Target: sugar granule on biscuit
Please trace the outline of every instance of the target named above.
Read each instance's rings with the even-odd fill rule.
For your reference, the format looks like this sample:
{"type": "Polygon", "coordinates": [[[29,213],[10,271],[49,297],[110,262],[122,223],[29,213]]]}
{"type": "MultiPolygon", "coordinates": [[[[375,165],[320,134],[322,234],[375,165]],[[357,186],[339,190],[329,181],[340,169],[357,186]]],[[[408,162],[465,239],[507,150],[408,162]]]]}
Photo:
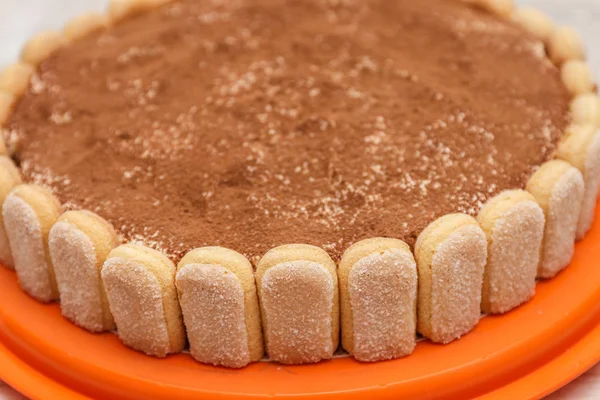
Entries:
{"type": "Polygon", "coordinates": [[[331,359],[339,341],[339,291],[335,263],[325,251],[317,247],[304,244],[289,244],[270,249],[258,262],[256,273],[256,280],[261,309],[262,323],[266,349],[271,359],[286,364],[296,364],[316,362],[323,359],[331,359]]]}
{"type": "Polygon", "coordinates": [[[557,157],[568,162],[575,167],[582,173],[584,182],[584,194],[576,232],[576,239],[582,239],[591,227],[593,220],[600,187],[600,130],[592,125],[573,125],[568,128],[565,136],[559,145],[557,152],[557,157]]]}
{"type": "Polygon", "coordinates": [[[405,253],[396,249],[391,249],[379,254],[372,254],[357,261],[351,271],[348,280],[348,286],[352,311],[354,334],[354,356],[361,361],[374,361],[394,358],[411,354],[416,344],[416,296],[417,282],[416,265],[412,257],[407,257],[405,253]]]}
{"type": "Polygon", "coordinates": [[[101,273],[112,313],[116,322],[118,335],[124,344],[150,355],[161,357],[181,351],[185,345],[185,334],[174,282],[175,266],[167,257],[156,251],[140,245],[126,244],[118,247],[110,253],[102,268],[101,273]]]}
{"type": "MultiPolygon", "coordinates": [[[[21,183],[21,178],[18,169],[12,160],[5,156],[0,156],[0,204],[3,204],[8,195],[13,188],[21,183]]],[[[14,269],[14,263],[4,223],[4,219],[0,211],[0,263],[7,268],[14,269]]]]}
{"type": "Polygon", "coordinates": [[[208,246],[195,249],[187,253],[177,265],[176,284],[190,346],[190,352],[195,359],[201,362],[235,368],[243,367],[249,363],[259,361],[264,356],[264,349],[260,314],[255,280],[252,265],[242,254],[226,248],[215,246],[208,246]]]}
{"type": "Polygon", "coordinates": [[[544,211],[546,220],[543,243],[538,270],[538,278],[549,278],[554,276],[569,264],[574,253],[574,245],[577,226],[584,194],[584,184],[582,175],[579,170],[562,160],[551,160],[542,165],[532,176],[527,184],[527,189],[534,197],[544,211]]]}
{"type": "Polygon", "coordinates": [[[331,358],[334,350],[331,339],[331,305],[333,301],[334,282],[332,278],[321,264],[314,262],[299,260],[280,263],[268,269],[262,277],[262,303],[265,310],[265,317],[267,324],[266,334],[268,342],[268,351],[271,359],[283,363],[308,363],[331,358]]]}
{"type": "Polygon", "coordinates": [[[69,211],[59,218],[50,231],[49,238],[49,247],[61,300],[61,310],[63,315],[77,325],[93,332],[99,332],[114,329],[114,321],[111,314],[100,274],[101,267],[109,251],[118,244],[116,234],[110,225],[98,216],[90,212],[84,211],[69,211]]]}
{"type": "Polygon", "coordinates": [[[440,218],[429,225],[419,236],[415,249],[419,275],[418,310],[417,330],[426,337],[435,342],[448,343],[469,332],[479,322],[483,275],[487,254],[487,243],[484,233],[472,217],[462,214],[451,214],[440,218]]]}
{"type": "Polygon", "coordinates": [[[488,242],[488,257],[484,274],[482,297],[482,311],[488,313],[504,313],[530,299],[535,293],[536,278],[539,261],[545,222],[543,211],[532,195],[522,190],[504,191],[488,201],[481,210],[477,219],[486,234],[488,242]]]}
{"type": "Polygon", "coordinates": [[[412,353],[416,343],[416,313],[417,279],[416,263],[408,245],[401,240],[379,237],[363,240],[352,245],[344,253],[338,266],[342,333],[342,345],[356,360],[369,362],[401,357],[412,353]]]}
{"type": "Polygon", "coordinates": [[[219,265],[193,264],[186,264],[177,272],[177,286],[180,293],[180,302],[190,343],[190,351],[193,357],[199,361],[219,365],[236,368],[242,367],[251,362],[245,322],[244,303],[244,294],[242,286],[236,276],[224,267],[219,265]]]}
{"type": "Polygon", "coordinates": [[[48,234],[51,227],[58,218],[61,212],[60,205],[54,196],[46,190],[34,185],[19,185],[13,189],[4,202],[3,207],[3,218],[19,282],[22,288],[33,297],[42,302],[57,300],[59,296],[56,284],[53,267],[47,247],[48,234]]]}

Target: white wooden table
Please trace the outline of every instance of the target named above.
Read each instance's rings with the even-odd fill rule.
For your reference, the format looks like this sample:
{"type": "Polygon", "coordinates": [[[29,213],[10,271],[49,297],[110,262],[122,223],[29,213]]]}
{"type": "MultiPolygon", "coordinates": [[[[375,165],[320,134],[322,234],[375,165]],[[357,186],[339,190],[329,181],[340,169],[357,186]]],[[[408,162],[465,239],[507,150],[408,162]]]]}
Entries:
{"type": "MultiPolygon", "coordinates": [[[[17,59],[20,48],[24,41],[34,33],[46,29],[59,29],[69,18],[88,11],[99,11],[103,10],[107,0],[0,0],[0,67],[17,59]]],[[[515,0],[520,4],[532,5],[545,11],[559,23],[576,26],[577,30],[584,36],[589,53],[589,59],[597,77],[600,77],[600,0],[515,0]]],[[[600,364],[570,384],[548,397],[553,400],[564,399],[588,400],[600,399],[600,364]]],[[[0,381],[0,400],[6,400],[23,399],[20,395],[0,381]]]]}

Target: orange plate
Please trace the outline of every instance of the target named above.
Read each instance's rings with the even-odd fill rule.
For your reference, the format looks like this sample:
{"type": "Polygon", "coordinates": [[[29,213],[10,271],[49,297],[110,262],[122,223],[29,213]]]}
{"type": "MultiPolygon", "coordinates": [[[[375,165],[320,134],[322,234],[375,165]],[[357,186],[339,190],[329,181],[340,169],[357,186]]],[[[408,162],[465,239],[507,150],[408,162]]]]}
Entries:
{"type": "Polygon", "coordinates": [[[527,304],[505,315],[484,317],[472,333],[449,345],[442,346],[423,341],[418,344],[414,354],[403,359],[370,364],[361,364],[346,356],[312,365],[290,367],[261,361],[239,371],[197,364],[185,353],[162,359],[149,357],[124,347],[113,333],[91,334],[71,324],[61,317],[58,304],[43,305],[30,298],[19,289],[14,272],[0,268],[0,378],[26,395],[35,398],[79,399],[84,397],[117,398],[154,398],[165,399],[197,397],[212,399],[287,396],[291,395],[334,399],[391,398],[469,398],[479,396],[487,399],[538,398],[551,392],[575,378],[600,360],[600,217],[591,231],[578,245],[572,265],[552,280],[538,283],[536,296],[527,304]]]}

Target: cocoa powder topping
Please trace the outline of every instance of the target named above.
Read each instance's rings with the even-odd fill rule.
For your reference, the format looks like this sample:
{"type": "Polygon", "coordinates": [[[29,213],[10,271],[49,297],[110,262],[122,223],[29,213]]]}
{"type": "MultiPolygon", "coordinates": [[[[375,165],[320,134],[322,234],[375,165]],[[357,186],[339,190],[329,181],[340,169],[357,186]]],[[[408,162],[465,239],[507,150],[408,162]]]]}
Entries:
{"type": "Polygon", "coordinates": [[[178,258],[194,247],[218,244],[241,252],[254,261],[268,249],[287,242],[319,245],[336,258],[353,242],[375,236],[398,237],[412,245],[423,228],[437,217],[455,211],[474,215],[487,199],[505,189],[521,188],[535,168],[549,159],[568,120],[568,96],[556,68],[546,58],[542,44],[514,25],[459,2],[444,0],[184,0],[127,20],[106,32],[94,34],[62,49],[41,65],[25,97],[18,103],[4,135],[16,150],[26,180],[49,186],[68,208],[87,208],[107,218],[126,239],[142,242],[178,258]]]}

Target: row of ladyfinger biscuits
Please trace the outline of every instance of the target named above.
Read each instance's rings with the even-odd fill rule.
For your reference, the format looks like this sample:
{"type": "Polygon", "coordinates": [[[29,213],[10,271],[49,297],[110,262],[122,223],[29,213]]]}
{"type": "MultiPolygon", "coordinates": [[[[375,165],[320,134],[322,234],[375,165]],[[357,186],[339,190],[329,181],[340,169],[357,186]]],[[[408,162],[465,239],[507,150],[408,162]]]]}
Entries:
{"type": "MultiPolygon", "coordinates": [[[[263,336],[270,359],[286,363],[312,362],[331,357],[338,344],[339,329],[338,307],[341,303],[342,345],[359,360],[372,361],[408,355],[414,347],[415,329],[435,341],[446,343],[469,331],[478,322],[480,306],[486,312],[505,312],[533,296],[536,275],[550,278],[571,261],[575,231],[580,238],[591,225],[598,186],[598,138],[594,126],[600,125],[600,100],[592,93],[595,88],[585,63],[579,37],[567,28],[553,28],[540,13],[529,9],[506,14],[499,0],[479,4],[501,14],[511,15],[533,33],[547,41],[552,59],[560,65],[564,83],[575,97],[572,108],[574,122],[559,149],[558,157],[571,162],[552,161],[544,165],[531,179],[527,190],[506,192],[491,200],[481,211],[478,222],[464,214],[448,215],[434,222],[419,237],[414,256],[400,240],[378,238],[360,242],[348,249],[337,268],[325,251],[306,245],[281,246],[268,252],[258,264],[255,278],[250,263],[241,255],[226,249],[212,247],[193,250],[176,267],[164,256],[154,250],[131,244],[116,247],[116,236],[108,223],[89,212],[68,212],[60,216],[60,206],[52,196],[38,187],[19,184],[18,172],[7,157],[2,158],[2,195],[5,232],[0,237],[0,251],[5,265],[11,265],[12,255],[23,290],[44,302],[60,297],[63,313],[74,322],[93,331],[111,330],[115,320],[122,342],[157,357],[182,350],[185,340],[182,312],[193,357],[203,362],[238,368],[263,356],[263,336]]],[[[69,24],[63,34],[45,34],[32,39],[24,49],[21,63],[9,67],[0,78],[0,99],[11,99],[0,110],[0,121],[7,116],[11,104],[25,89],[34,66],[65,42],[165,0],[112,2],[110,17],[85,16],[69,24]]]]}
{"type": "MultiPolygon", "coordinates": [[[[94,332],[116,329],[123,343],[147,354],[161,357],[182,351],[188,338],[191,355],[200,362],[238,368],[263,358],[263,340],[270,359],[287,364],[308,363],[331,358],[338,345],[341,324],[342,346],[359,361],[377,361],[409,355],[416,345],[416,331],[435,342],[447,343],[469,332],[479,322],[480,312],[503,313],[527,301],[534,294],[536,278],[551,278],[570,262],[577,232],[584,234],[593,216],[581,208],[586,192],[584,177],[591,169],[581,171],[562,160],[547,161],[531,178],[526,190],[504,191],[487,202],[476,219],[464,214],[448,214],[431,223],[418,237],[414,254],[402,240],[376,237],[356,243],[346,251],[337,267],[325,251],[313,246],[298,244],[279,246],[266,253],[258,262],[255,275],[249,261],[238,252],[219,247],[203,247],[191,251],[175,266],[169,258],[157,251],[138,244],[120,245],[112,225],[89,211],[69,211],[61,215],[61,206],[51,193],[35,185],[21,184],[17,169],[8,157],[0,157],[0,191],[3,197],[1,254],[4,266],[14,266],[22,289],[42,303],[60,299],[63,316],[80,326],[94,332]]],[[[588,147],[586,163],[596,170],[600,164],[600,146],[588,147]]],[[[593,186],[598,192],[598,173],[593,186]]],[[[592,135],[599,144],[600,134],[592,135]]]]}

